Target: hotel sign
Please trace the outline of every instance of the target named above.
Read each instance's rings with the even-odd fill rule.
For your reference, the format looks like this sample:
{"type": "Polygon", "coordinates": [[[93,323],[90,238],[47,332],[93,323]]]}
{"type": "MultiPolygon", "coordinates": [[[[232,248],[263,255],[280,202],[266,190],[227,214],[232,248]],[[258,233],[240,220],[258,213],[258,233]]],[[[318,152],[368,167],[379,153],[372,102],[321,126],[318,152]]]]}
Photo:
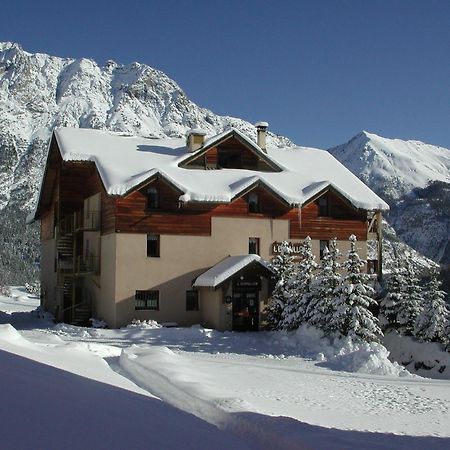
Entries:
{"type": "MultiPolygon", "coordinates": [[[[302,248],[302,243],[296,243],[288,242],[288,245],[291,250],[291,255],[294,256],[301,256],[302,248]]],[[[281,253],[282,246],[283,242],[274,242],[272,245],[272,254],[277,255],[281,253]]]]}

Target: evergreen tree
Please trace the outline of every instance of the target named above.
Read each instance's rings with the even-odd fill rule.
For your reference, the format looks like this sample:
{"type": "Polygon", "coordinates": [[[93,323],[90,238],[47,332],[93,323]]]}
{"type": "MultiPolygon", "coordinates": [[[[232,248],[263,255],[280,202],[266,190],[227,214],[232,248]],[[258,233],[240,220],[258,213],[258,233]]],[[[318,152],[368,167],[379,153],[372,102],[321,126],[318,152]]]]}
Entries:
{"type": "Polygon", "coordinates": [[[355,236],[351,235],[349,239],[350,243],[350,248],[347,261],[342,264],[347,271],[347,275],[344,278],[344,283],[339,290],[339,295],[334,299],[333,304],[336,312],[333,319],[333,327],[344,336],[354,337],[367,342],[378,342],[380,338],[383,334],[378,324],[378,319],[374,317],[368,307],[376,303],[372,297],[374,290],[368,283],[369,279],[368,275],[361,272],[361,269],[364,263],[360,258],[357,252],[356,243],[357,241],[355,236]]]}
{"type": "Polygon", "coordinates": [[[410,260],[408,259],[406,263],[404,282],[404,293],[399,300],[397,320],[399,325],[399,333],[406,335],[414,335],[415,324],[422,310],[422,305],[423,301],[422,296],[422,289],[419,283],[419,280],[415,274],[410,260]]]}
{"type": "Polygon", "coordinates": [[[311,299],[311,285],[317,265],[315,261],[315,257],[312,251],[312,242],[310,237],[307,236],[301,246],[300,259],[296,266],[291,283],[292,294],[283,312],[283,328],[291,330],[296,329],[303,323],[307,321],[307,312],[309,303],[311,299]]]}
{"type": "Polygon", "coordinates": [[[342,282],[342,277],[339,271],[341,265],[339,262],[340,256],[340,252],[337,246],[337,238],[330,240],[329,249],[325,247],[318,275],[312,284],[312,298],[309,304],[307,315],[309,319],[309,323],[321,329],[327,333],[335,331],[332,326],[335,313],[333,300],[335,299],[342,282]]]}
{"type": "Polygon", "coordinates": [[[450,314],[447,318],[447,321],[444,330],[444,343],[446,351],[450,353],[450,314]]]}
{"type": "Polygon", "coordinates": [[[438,275],[436,271],[434,271],[423,296],[423,309],[416,321],[414,335],[422,341],[440,342],[445,343],[445,327],[448,320],[449,314],[445,300],[446,296],[446,293],[440,289],[442,284],[438,279],[438,275]]]}
{"type": "Polygon", "coordinates": [[[269,303],[266,308],[266,318],[269,328],[275,330],[281,328],[282,315],[287,303],[292,295],[292,284],[291,282],[295,268],[291,249],[288,242],[284,241],[281,245],[279,254],[274,257],[270,265],[271,268],[275,275],[276,283],[269,303]]]}
{"type": "Polygon", "coordinates": [[[382,301],[380,305],[380,314],[384,316],[388,323],[385,328],[385,332],[392,329],[398,329],[400,326],[398,319],[398,317],[405,292],[405,268],[395,267],[387,283],[388,293],[382,301]]]}

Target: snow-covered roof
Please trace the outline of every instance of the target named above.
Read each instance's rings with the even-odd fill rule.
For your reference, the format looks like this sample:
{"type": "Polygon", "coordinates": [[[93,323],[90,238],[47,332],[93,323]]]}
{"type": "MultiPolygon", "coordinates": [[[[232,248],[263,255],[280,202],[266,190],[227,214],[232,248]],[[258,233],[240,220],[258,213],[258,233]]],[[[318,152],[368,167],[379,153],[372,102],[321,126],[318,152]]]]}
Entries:
{"type": "Polygon", "coordinates": [[[258,255],[251,254],[249,255],[245,255],[229,256],[202,274],[196,279],[193,285],[195,287],[208,287],[215,288],[225,281],[250,264],[256,262],[260,264],[266,269],[270,270],[265,260],[258,255]]]}
{"type": "Polygon", "coordinates": [[[276,193],[288,204],[301,206],[328,186],[333,188],[347,199],[357,208],[368,210],[389,210],[388,205],[332,156],[327,151],[302,147],[276,148],[268,147],[265,156],[282,171],[273,172],[238,169],[205,170],[180,167],[179,164],[214,143],[223,141],[229,135],[237,135],[257,150],[257,143],[233,128],[206,139],[203,147],[193,153],[187,151],[185,140],[180,138],[170,138],[156,139],[139,137],[98,130],[74,128],[59,128],[54,132],[62,157],[64,161],[94,161],[108,195],[125,195],[151,177],[158,174],[181,190],[180,201],[223,202],[230,202],[244,190],[254,183],[260,182],[276,193]]]}

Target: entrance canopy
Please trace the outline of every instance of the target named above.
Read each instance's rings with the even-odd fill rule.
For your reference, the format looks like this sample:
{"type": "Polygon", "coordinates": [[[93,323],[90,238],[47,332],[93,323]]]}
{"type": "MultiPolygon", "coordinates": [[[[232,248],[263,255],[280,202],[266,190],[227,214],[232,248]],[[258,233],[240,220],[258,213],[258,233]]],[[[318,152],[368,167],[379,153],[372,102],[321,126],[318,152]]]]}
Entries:
{"type": "Polygon", "coordinates": [[[256,265],[270,273],[272,272],[265,260],[258,255],[252,254],[246,255],[229,256],[199,276],[195,281],[193,285],[195,287],[206,287],[215,288],[242,270],[252,265],[256,265]]]}

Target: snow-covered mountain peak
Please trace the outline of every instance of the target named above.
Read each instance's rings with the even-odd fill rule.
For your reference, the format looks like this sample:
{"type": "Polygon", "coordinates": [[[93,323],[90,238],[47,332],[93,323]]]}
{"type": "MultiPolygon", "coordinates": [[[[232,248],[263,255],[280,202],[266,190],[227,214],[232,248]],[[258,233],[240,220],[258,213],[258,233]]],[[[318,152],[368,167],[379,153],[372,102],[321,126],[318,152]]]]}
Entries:
{"type": "Polygon", "coordinates": [[[366,131],[362,131],[345,144],[329,149],[329,151],[353,172],[359,176],[373,189],[379,192],[383,192],[392,200],[399,198],[414,188],[425,188],[430,182],[437,181],[450,182],[450,150],[445,148],[436,146],[413,140],[388,139],[366,131]]]}

